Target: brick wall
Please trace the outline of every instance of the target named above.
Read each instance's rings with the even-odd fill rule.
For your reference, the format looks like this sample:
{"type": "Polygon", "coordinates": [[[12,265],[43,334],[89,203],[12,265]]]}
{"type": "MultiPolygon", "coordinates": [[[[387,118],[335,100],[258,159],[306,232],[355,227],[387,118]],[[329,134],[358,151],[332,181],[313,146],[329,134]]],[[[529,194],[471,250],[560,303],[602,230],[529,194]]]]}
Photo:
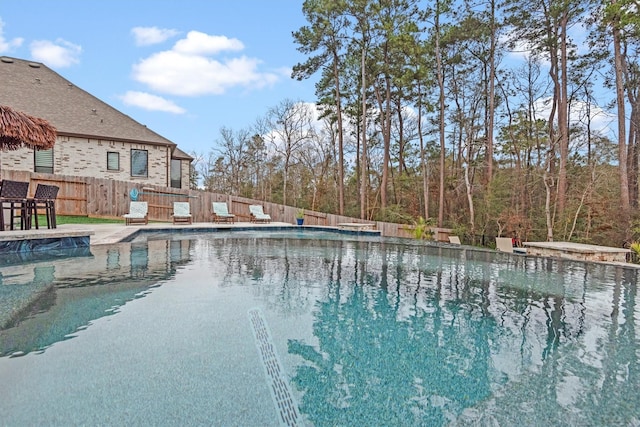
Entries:
{"type": "MultiPolygon", "coordinates": [[[[136,182],[143,184],[165,186],[169,185],[170,147],[156,145],[131,143],[63,136],[59,136],[54,149],[54,174],[88,177],[105,178],[116,180],[136,182]],[[131,149],[147,150],[148,156],[148,177],[131,177],[131,149]],[[119,156],[119,170],[107,170],[107,152],[117,152],[119,156]]],[[[21,149],[13,151],[0,152],[0,169],[27,171],[34,172],[34,152],[30,149],[21,149]]],[[[182,161],[182,188],[189,188],[189,161],[182,161]]]]}

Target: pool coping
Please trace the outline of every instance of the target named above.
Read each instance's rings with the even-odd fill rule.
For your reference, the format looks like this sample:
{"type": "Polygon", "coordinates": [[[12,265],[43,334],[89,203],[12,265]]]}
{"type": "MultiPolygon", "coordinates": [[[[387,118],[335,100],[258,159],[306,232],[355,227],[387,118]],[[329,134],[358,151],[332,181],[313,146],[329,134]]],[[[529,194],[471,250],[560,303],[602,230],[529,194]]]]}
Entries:
{"type": "Polygon", "coordinates": [[[95,243],[96,244],[127,242],[147,233],[163,232],[192,234],[191,233],[234,231],[253,231],[257,230],[272,231],[293,231],[297,230],[320,231],[326,231],[344,235],[369,236],[380,237],[382,233],[378,230],[361,230],[343,229],[338,227],[293,225],[286,223],[274,223],[260,224],[248,223],[220,224],[201,223],[176,227],[166,224],[164,226],[158,225],[154,227],[139,226],[135,231],[127,232],[123,230],[100,241],[95,243]],[[111,241],[118,238],[117,242],[111,241]]]}
{"type": "Polygon", "coordinates": [[[61,225],[54,229],[40,229],[4,231],[0,233],[0,254],[65,248],[70,247],[80,247],[110,244],[125,242],[147,232],[173,232],[196,233],[201,232],[267,230],[276,231],[301,229],[308,230],[321,230],[353,235],[381,236],[381,232],[377,230],[348,230],[337,227],[321,226],[300,226],[281,222],[263,223],[237,222],[233,223],[210,223],[176,224],[159,222],[142,225],[126,225],[122,223],[90,224],[67,224],[61,225]]]}
{"type": "Polygon", "coordinates": [[[90,237],[95,233],[91,230],[85,229],[76,229],[71,228],[63,230],[53,229],[8,230],[0,232],[0,255],[22,254],[36,252],[46,252],[54,250],[67,249],[88,248],[90,245],[90,237]]]}
{"type": "MultiPolygon", "coordinates": [[[[83,224],[64,224],[55,229],[39,229],[6,231],[0,232],[0,254],[23,253],[38,249],[36,240],[41,239],[39,247],[45,250],[52,249],[77,248],[79,247],[105,245],[130,241],[144,233],[159,232],[182,232],[187,233],[231,231],[271,230],[269,231],[301,230],[328,231],[344,235],[382,237],[380,230],[349,229],[338,226],[298,225],[283,222],[261,223],[244,222],[226,223],[219,223],[207,222],[188,224],[174,224],[167,222],[154,222],[144,225],[131,225],[127,226],[123,223],[83,224]],[[3,243],[12,241],[22,244],[22,252],[3,250],[3,243]],[[68,246],[60,246],[65,239],[68,246]]],[[[510,254],[514,256],[533,256],[554,259],[564,259],[578,262],[601,263],[639,269],[640,265],[628,262],[588,260],[561,258],[530,254],[510,254]]],[[[462,245],[452,245],[448,243],[439,243],[438,245],[463,249],[484,250],[477,247],[462,245]]]]}

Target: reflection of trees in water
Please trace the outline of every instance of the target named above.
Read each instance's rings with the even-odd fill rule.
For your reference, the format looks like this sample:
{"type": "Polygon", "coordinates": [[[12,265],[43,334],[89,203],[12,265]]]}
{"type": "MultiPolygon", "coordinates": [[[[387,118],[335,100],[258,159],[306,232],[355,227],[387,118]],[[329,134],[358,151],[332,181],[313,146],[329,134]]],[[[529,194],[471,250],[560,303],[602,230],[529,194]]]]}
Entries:
{"type": "Polygon", "coordinates": [[[298,314],[308,312],[311,308],[313,303],[323,292],[323,276],[331,271],[331,262],[333,262],[336,242],[324,240],[312,240],[281,238],[229,238],[215,240],[207,249],[223,264],[224,272],[220,287],[249,287],[254,295],[263,300],[268,308],[287,314],[298,314]]]}
{"type": "MultiPolygon", "coordinates": [[[[318,241],[287,239],[228,238],[197,242],[201,257],[216,263],[224,277],[219,286],[244,286],[271,309],[288,317],[310,312],[314,315],[312,342],[291,339],[288,352],[301,362],[293,374],[293,382],[301,392],[300,410],[316,425],[347,425],[358,419],[372,425],[423,425],[497,423],[501,425],[631,425],[640,419],[638,340],[634,326],[640,319],[636,303],[637,271],[622,268],[527,257],[504,256],[487,252],[365,241],[318,241]]],[[[46,317],[42,323],[55,324],[54,335],[38,334],[25,338],[22,330],[11,328],[14,337],[24,338],[24,351],[45,347],[137,296],[141,290],[173,276],[180,264],[190,262],[191,243],[153,242],[153,250],[134,259],[145,271],[137,275],[130,252],[97,254],[94,259],[79,260],[84,268],[100,262],[106,267],[87,274],[61,278],[58,268],[53,279],[43,269],[37,277],[54,286],[28,311],[33,320],[46,313],[57,316],[51,323],[46,317]],[[59,315],[51,311],[67,300],[71,303],[59,315]]],[[[7,343],[8,331],[0,331],[0,343],[7,343]]]]}
{"type": "MultiPolygon", "coordinates": [[[[638,373],[638,339],[635,333],[635,323],[639,321],[636,311],[636,271],[605,267],[615,275],[615,284],[609,276],[608,302],[600,295],[594,295],[588,292],[580,310],[565,303],[564,307],[583,314],[583,328],[580,333],[565,337],[561,334],[556,347],[543,353],[544,360],[530,360],[528,364],[522,363],[520,374],[513,377],[487,401],[476,407],[477,413],[461,418],[459,425],[475,425],[481,414],[490,415],[501,425],[578,425],[582,426],[635,425],[640,416],[640,396],[637,391],[640,384],[638,373]]],[[[567,310],[563,310],[560,322],[566,319],[567,310]]],[[[539,330],[540,338],[544,337],[546,331],[539,330]]],[[[532,333],[526,339],[535,339],[532,333]]],[[[589,292],[593,287],[588,283],[589,292]]]]}
{"type": "Polygon", "coordinates": [[[490,393],[486,379],[488,347],[481,336],[459,331],[492,330],[493,320],[476,316],[460,307],[447,308],[442,300],[436,298],[420,308],[417,299],[421,293],[430,293],[432,289],[423,287],[424,275],[419,271],[412,275],[405,267],[405,261],[412,257],[407,248],[383,246],[363,249],[355,257],[355,264],[349,265],[337,259],[338,270],[327,284],[327,299],[318,303],[314,334],[318,341],[318,349],[300,341],[290,341],[289,351],[302,357],[307,362],[297,369],[293,381],[304,393],[300,409],[317,425],[350,425],[355,420],[369,420],[370,425],[440,425],[451,419],[464,408],[473,405],[490,393]],[[413,305],[413,315],[399,317],[402,307],[410,301],[413,305]]]}
{"type": "Polygon", "coordinates": [[[540,413],[562,424],[562,419],[589,424],[591,419],[610,420],[612,406],[626,422],[638,417],[638,409],[624,407],[625,395],[640,385],[637,376],[637,342],[635,332],[635,274],[615,267],[511,256],[496,264],[492,254],[367,242],[308,242],[254,240],[245,249],[239,241],[218,248],[230,261],[226,272],[231,281],[243,272],[253,279],[250,285],[272,308],[289,314],[313,310],[315,318],[313,329],[317,342],[290,341],[289,352],[303,358],[292,381],[304,392],[300,409],[316,425],[348,424],[350,420],[385,420],[384,423],[441,425],[457,418],[459,423],[476,422],[483,416],[513,425],[521,417],[533,424],[540,422],[540,413]],[[602,316],[602,297],[611,299],[610,308],[622,303],[620,319],[612,321],[602,316]],[[614,278],[611,271],[622,271],[628,277],[614,278]],[[522,408],[534,408],[529,416],[521,414],[522,408]],[[616,301],[614,281],[621,290],[616,301]],[[594,397],[607,405],[589,403],[594,397]]]}
{"type": "Polygon", "coordinates": [[[614,421],[626,424],[640,418],[638,396],[638,342],[634,325],[640,320],[635,303],[636,271],[609,266],[532,257],[513,257],[485,251],[472,251],[381,242],[280,240],[276,239],[229,239],[215,247],[216,255],[227,261],[224,280],[230,286],[247,286],[272,309],[290,316],[311,310],[314,314],[314,342],[290,341],[289,352],[303,358],[292,380],[302,392],[301,411],[316,425],[349,424],[350,420],[363,419],[378,424],[445,424],[454,418],[459,425],[498,421],[502,425],[536,425],[547,422],[552,425],[609,425],[614,421]]]}

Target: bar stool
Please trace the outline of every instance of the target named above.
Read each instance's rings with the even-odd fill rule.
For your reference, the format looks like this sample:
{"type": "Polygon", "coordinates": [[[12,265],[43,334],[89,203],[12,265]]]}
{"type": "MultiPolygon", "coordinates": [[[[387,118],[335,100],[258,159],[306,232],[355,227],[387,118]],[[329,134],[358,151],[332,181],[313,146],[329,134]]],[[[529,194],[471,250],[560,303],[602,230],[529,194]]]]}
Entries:
{"type": "Polygon", "coordinates": [[[28,194],[29,182],[14,181],[4,179],[0,188],[0,229],[5,230],[4,217],[4,211],[9,208],[10,214],[10,229],[14,231],[14,223],[15,219],[20,218],[20,227],[23,231],[31,228],[30,205],[27,199],[28,194]]]}
{"type": "Polygon", "coordinates": [[[35,225],[38,230],[39,228],[38,211],[39,208],[45,210],[47,225],[47,229],[56,228],[57,224],[56,223],[55,200],[59,191],[59,187],[52,185],[38,184],[33,198],[29,199],[29,210],[35,219],[35,225]]]}

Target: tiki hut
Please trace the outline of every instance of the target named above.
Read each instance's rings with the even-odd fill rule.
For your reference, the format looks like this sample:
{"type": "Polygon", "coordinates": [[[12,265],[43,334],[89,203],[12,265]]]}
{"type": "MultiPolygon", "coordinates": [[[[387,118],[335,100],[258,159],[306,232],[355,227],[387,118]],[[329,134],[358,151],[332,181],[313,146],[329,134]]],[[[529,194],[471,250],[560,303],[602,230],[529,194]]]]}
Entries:
{"type": "Polygon", "coordinates": [[[6,151],[18,149],[23,147],[41,150],[49,149],[53,147],[55,143],[57,134],[55,127],[45,120],[41,118],[31,116],[6,106],[0,105],[0,150],[6,151]]]}

